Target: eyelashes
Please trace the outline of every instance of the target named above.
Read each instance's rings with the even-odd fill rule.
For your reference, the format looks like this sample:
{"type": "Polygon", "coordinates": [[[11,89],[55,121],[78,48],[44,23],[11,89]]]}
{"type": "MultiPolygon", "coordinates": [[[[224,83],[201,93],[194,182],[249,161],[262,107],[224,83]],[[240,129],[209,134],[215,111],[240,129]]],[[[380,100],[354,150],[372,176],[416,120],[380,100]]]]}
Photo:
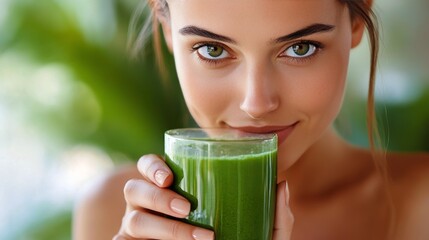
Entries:
{"type": "MultiPolygon", "coordinates": [[[[308,40],[302,40],[294,43],[290,44],[279,53],[277,57],[291,64],[303,64],[309,61],[318,54],[318,52],[324,48],[324,45],[320,42],[308,40]]],[[[202,61],[211,65],[217,65],[225,62],[226,61],[235,59],[234,55],[232,54],[232,50],[223,44],[216,42],[203,42],[196,44],[192,47],[191,51],[197,55],[198,59],[202,61]]]]}
{"type": "Polygon", "coordinates": [[[199,60],[208,63],[212,65],[216,65],[221,63],[229,59],[234,59],[234,58],[230,52],[233,52],[224,45],[219,43],[213,42],[202,42],[204,43],[199,43],[193,46],[191,50],[191,52],[195,52],[197,55],[199,60]]]}
{"type": "Polygon", "coordinates": [[[311,41],[302,41],[297,43],[296,43],[286,49],[283,53],[278,56],[283,57],[302,58],[306,58],[312,56],[319,50],[322,48],[321,44],[317,42],[311,41]]]}

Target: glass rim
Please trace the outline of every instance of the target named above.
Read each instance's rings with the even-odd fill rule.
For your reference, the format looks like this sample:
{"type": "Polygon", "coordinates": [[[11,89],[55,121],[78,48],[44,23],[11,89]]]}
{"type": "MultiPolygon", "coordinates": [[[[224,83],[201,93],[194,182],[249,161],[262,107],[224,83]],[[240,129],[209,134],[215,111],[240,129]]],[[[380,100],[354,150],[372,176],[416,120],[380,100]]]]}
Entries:
{"type": "Polygon", "coordinates": [[[227,142],[250,142],[273,141],[273,140],[277,142],[277,134],[273,133],[251,133],[229,128],[177,128],[165,131],[165,136],[177,139],[186,141],[209,142],[214,142],[218,141],[227,142]],[[211,132],[217,136],[213,136],[215,137],[209,135],[208,132],[211,132]]]}

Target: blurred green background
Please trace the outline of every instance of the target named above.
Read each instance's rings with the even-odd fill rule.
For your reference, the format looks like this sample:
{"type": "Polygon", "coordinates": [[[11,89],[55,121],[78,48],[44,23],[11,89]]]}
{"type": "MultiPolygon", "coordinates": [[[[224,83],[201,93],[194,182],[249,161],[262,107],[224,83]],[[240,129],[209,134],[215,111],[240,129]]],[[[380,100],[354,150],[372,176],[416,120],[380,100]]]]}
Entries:
{"type": "MultiPolygon", "coordinates": [[[[143,153],[163,153],[163,132],[167,129],[192,125],[184,105],[175,75],[171,56],[166,53],[166,64],[170,71],[169,83],[164,86],[156,68],[153,52],[149,46],[141,58],[132,60],[126,46],[130,19],[140,2],[136,0],[0,0],[0,207],[0,239],[71,239],[71,210],[78,191],[89,181],[121,164],[135,162],[143,153]]],[[[402,1],[398,0],[376,0],[376,10],[383,26],[382,31],[383,36],[377,89],[378,113],[386,147],[392,150],[411,151],[429,151],[429,26],[429,2],[425,0],[402,1]]],[[[365,106],[368,68],[368,49],[365,43],[352,52],[347,96],[337,126],[342,135],[356,144],[366,146],[365,106]]]]}

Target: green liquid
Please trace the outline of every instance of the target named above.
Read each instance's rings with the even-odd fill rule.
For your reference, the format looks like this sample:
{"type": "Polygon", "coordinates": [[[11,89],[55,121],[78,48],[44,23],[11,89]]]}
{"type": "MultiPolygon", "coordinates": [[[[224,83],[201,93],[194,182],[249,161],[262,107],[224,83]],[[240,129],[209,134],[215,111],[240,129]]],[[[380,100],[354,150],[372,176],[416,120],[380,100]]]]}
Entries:
{"type": "Polygon", "coordinates": [[[259,154],[247,155],[234,158],[208,158],[199,159],[182,156],[166,156],[166,162],[175,174],[175,178],[172,189],[184,196],[191,202],[191,213],[184,221],[191,224],[215,230],[216,240],[272,240],[272,235],[274,218],[276,185],[276,163],[277,151],[259,154]]]}

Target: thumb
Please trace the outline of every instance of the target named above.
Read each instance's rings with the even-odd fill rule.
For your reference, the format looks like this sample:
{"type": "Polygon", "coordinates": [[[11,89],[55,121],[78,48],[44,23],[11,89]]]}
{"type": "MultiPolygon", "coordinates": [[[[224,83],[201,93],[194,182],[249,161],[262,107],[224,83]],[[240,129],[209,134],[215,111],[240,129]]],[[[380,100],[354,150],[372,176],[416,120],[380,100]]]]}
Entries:
{"type": "Polygon", "coordinates": [[[274,235],[273,240],[286,240],[290,239],[293,227],[294,217],[291,211],[289,204],[289,191],[287,182],[283,182],[278,185],[277,190],[277,196],[276,211],[274,231],[274,235]]]}

